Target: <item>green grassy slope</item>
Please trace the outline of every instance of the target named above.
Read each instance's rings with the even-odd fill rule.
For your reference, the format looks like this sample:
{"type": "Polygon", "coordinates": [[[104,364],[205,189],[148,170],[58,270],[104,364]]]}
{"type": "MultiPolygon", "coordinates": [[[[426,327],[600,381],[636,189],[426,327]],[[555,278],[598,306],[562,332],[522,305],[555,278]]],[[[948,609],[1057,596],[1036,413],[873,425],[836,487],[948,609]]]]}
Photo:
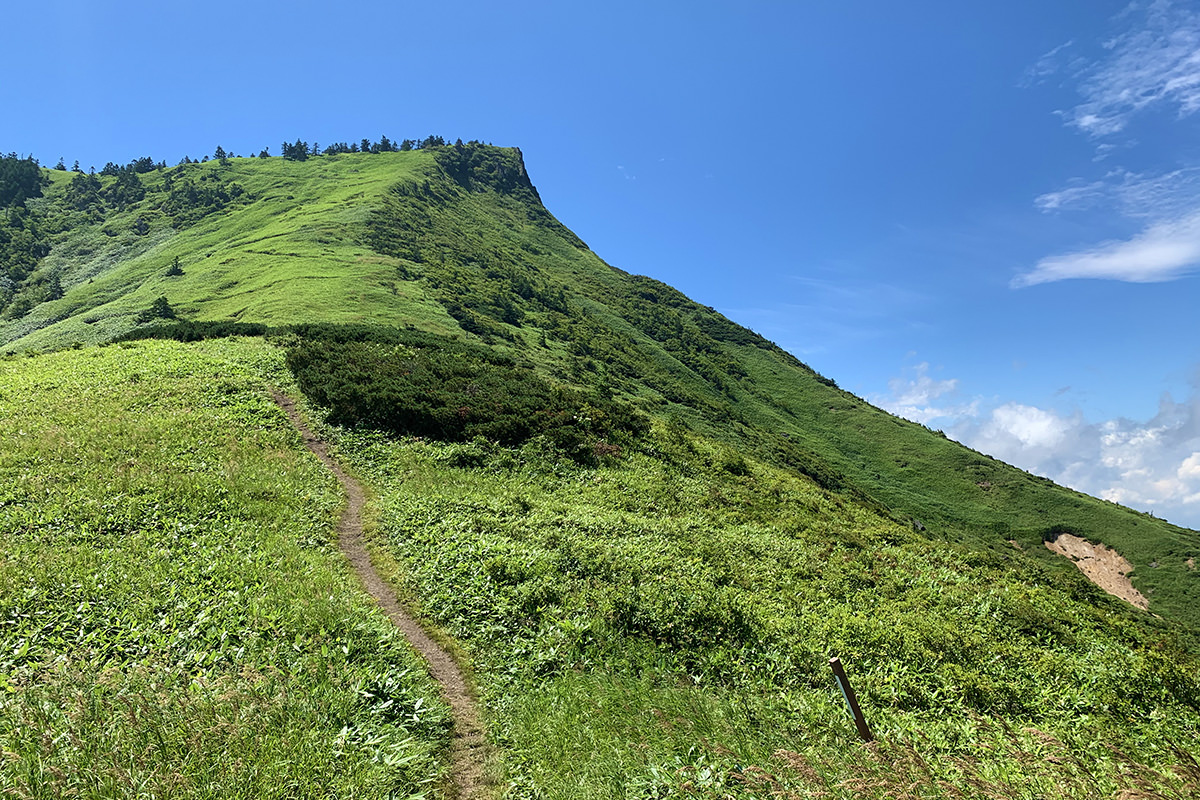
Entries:
{"type": "Polygon", "coordinates": [[[842,391],[786,353],[661,283],[611,269],[528,199],[511,193],[464,191],[443,178],[440,192],[394,191],[371,221],[372,244],[399,257],[466,326],[493,345],[522,355],[564,381],[604,388],[633,399],[655,416],[677,418],[697,430],[813,476],[826,487],[874,502],[895,518],[942,539],[993,549],[1011,549],[1010,539],[1036,557],[1072,569],[1040,546],[1044,536],[1066,531],[1117,547],[1134,564],[1133,581],[1150,599],[1153,612],[1200,625],[1200,576],[1185,563],[1200,553],[1200,534],[1057,486],[972,451],[918,425],[899,420],[842,391]]]}
{"type": "Polygon", "coordinates": [[[1155,797],[1183,798],[1200,788],[1200,770],[1172,775],[1166,765],[1185,764],[1200,723],[1200,663],[1173,638],[1167,626],[1102,593],[1077,574],[1061,576],[1014,550],[993,554],[931,540],[790,470],[745,458],[727,446],[661,425],[622,459],[600,466],[577,466],[536,440],[509,449],[478,441],[452,445],[332,429],[340,453],[379,495],[377,541],[397,564],[396,573],[425,615],[456,638],[471,655],[515,797],[1117,797],[1127,790],[1154,788],[1155,797]],[[831,653],[845,659],[882,749],[863,753],[825,663],[831,653]]]}
{"type": "Polygon", "coordinates": [[[419,661],[380,610],[359,590],[332,539],[338,485],[309,453],[267,391],[290,382],[280,354],[260,341],[224,340],[202,344],[144,343],[0,360],[0,747],[0,795],[7,797],[315,797],[402,796],[436,790],[442,774],[441,754],[448,740],[449,714],[419,661]]]}
{"type": "Polygon", "coordinates": [[[6,349],[33,351],[129,333],[159,295],[185,320],[261,322],[282,328],[266,340],[129,343],[0,360],[0,619],[0,744],[4,783],[63,795],[142,783],[149,793],[216,794],[215,785],[248,786],[247,795],[435,792],[446,718],[411,656],[354,592],[328,540],[336,487],[305,452],[265,392],[274,383],[306,392],[338,454],[370,486],[375,555],[427,621],[455,639],[470,662],[513,797],[1120,797],[1190,798],[1200,791],[1196,581],[1183,561],[1195,552],[1196,533],[1056,487],[870,407],[761,338],[660,283],[609,267],[542,208],[517,152],[484,146],[407,153],[211,163],[145,175],[146,196],[123,210],[104,204],[68,209],[62,174],[33,212],[64,215],[49,253],[0,315],[6,349]],[[1158,617],[1106,596],[1040,544],[1044,535],[1067,529],[1126,551],[1158,617]],[[846,661],[882,745],[859,748],[825,663],[835,653],[846,661]],[[178,201],[182,185],[226,192],[222,208],[178,201]],[[110,708],[133,707],[130,725],[109,724],[110,708]],[[185,275],[165,275],[176,256],[185,275]],[[64,296],[46,300],[56,277],[64,296]]]}
{"type": "MultiPolygon", "coordinates": [[[[1200,575],[1185,563],[1200,554],[1200,533],[1066,490],[957,445],[922,427],[892,417],[844,392],[778,348],[661,283],[610,268],[543,208],[516,150],[472,146],[386,154],[325,156],[300,163],[276,159],[236,159],[178,168],[179,175],[213,175],[246,187],[242,201],[176,229],[179,220],[153,216],[162,196],[151,191],[137,208],[83,222],[64,233],[38,272],[61,272],[66,296],[34,307],[27,317],[0,323],[0,336],[10,349],[42,348],[107,338],[137,326],[137,315],[163,294],[184,319],[258,321],[280,325],[316,321],[384,323],[476,340],[529,362],[551,379],[628,398],[654,416],[670,419],[812,477],[830,490],[863,500],[929,536],[991,550],[1011,549],[1010,541],[1065,573],[1072,567],[1040,546],[1042,538],[1066,531],[1114,546],[1134,564],[1133,583],[1150,598],[1151,611],[1200,627],[1200,575]],[[149,233],[139,236],[128,230],[137,214],[151,220],[149,233]],[[176,255],[186,274],[172,279],[162,275],[176,255]]],[[[43,205],[52,206],[66,179],[60,172],[43,205]]]]}
{"type": "MultiPolygon", "coordinates": [[[[395,259],[377,254],[361,244],[356,236],[376,197],[395,182],[415,173],[431,158],[423,153],[387,153],[367,158],[332,156],[306,163],[273,159],[232,159],[224,167],[216,161],[187,165],[165,171],[202,184],[206,176],[245,188],[244,200],[176,228],[176,221],[156,208],[164,201],[163,172],[144,174],[147,198],[124,210],[69,214],[69,229],[60,236],[38,273],[59,275],[65,293],[62,299],[41,303],[23,318],[0,321],[0,339],[9,343],[5,350],[52,349],[74,342],[103,342],[130,330],[156,297],[165,295],[180,316],[189,319],[230,319],[247,322],[305,321],[378,322],[415,318],[431,329],[447,331],[455,325],[412,281],[399,288],[395,259]],[[183,276],[164,275],[178,257],[183,276]],[[140,234],[133,229],[138,218],[148,221],[148,233],[140,234]]],[[[53,181],[45,199],[30,205],[54,208],[66,189],[71,174],[47,170],[53,181]]]]}
{"type": "MultiPolygon", "coordinates": [[[[507,447],[479,438],[454,444],[322,425],[336,452],[373,490],[367,514],[379,561],[426,619],[453,637],[470,661],[511,797],[613,797],[961,797],[1191,797],[1200,787],[1200,768],[1189,769],[1200,727],[1200,663],[1171,625],[1105,595],[1072,570],[1062,574],[1012,548],[989,550],[931,540],[853,496],[676,423],[658,422],[616,454],[584,466],[542,434],[507,447]],[[860,748],[824,662],[834,652],[846,661],[881,746],[860,748]]],[[[32,795],[439,796],[447,715],[413,656],[378,612],[357,591],[330,538],[337,490],[268,397],[268,386],[292,388],[283,350],[256,338],[189,343],[135,342],[0,360],[0,749],[0,784],[32,795]]]]}

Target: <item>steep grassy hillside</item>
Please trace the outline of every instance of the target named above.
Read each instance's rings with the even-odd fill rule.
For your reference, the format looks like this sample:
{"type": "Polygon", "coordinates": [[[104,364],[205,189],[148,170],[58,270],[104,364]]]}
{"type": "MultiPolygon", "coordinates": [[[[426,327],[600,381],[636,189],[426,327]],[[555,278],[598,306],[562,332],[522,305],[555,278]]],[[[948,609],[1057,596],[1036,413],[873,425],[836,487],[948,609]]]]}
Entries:
{"type": "Polygon", "coordinates": [[[1116,797],[1140,789],[1149,797],[1185,798],[1200,789],[1200,768],[1187,771],[1200,723],[1200,662],[1159,624],[1073,574],[1058,576],[1037,560],[936,542],[810,480],[670,426],[659,426],[606,464],[580,465],[538,436],[515,448],[480,440],[452,445],[329,428],[342,456],[375,488],[378,547],[420,609],[469,651],[515,797],[630,797],[1116,797]],[[825,662],[834,653],[846,660],[881,749],[863,752],[825,662]]]}
{"type": "Polygon", "coordinates": [[[0,797],[318,797],[405,796],[438,788],[450,717],[422,666],[387,619],[358,590],[331,537],[339,500],[335,482],[300,445],[299,437],[267,394],[267,385],[289,383],[280,353],[260,342],[225,340],[197,345],[146,343],[0,360],[0,753],[0,797]]]}
{"type": "Polygon", "coordinates": [[[328,539],[337,493],[268,398],[272,386],[304,394],[310,419],[371,490],[367,512],[379,564],[430,625],[455,641],[472,668],[512,797],[1193,797],[1200,789],[1200,586],[1186,559],[1200,554],[1200,534],[1054,486],[875,409],[758,336],[658,282],[610,268],[543,208],[517,151],[473,145],[308,159],[235,159],[95,177],[50,172],[43,196],[15,194],[2,224],[0,337],[14,354],[0,361],[0,719],[3,783],[28,794],[227,794],[236,785],[248,796],[438,793],[447,716],[413,658],[357,593],[328,539]],[[1104,594],[1041,541],[1067,531],[1114,545],[1132,560],[1151,615],[1104,594]],[[881,745],[859,747],[827,668],[831,654],[845,659],[881,745]],[[136,341],[34,354],[124,336],[217,337],[237,324],[266,337],[181,343],[136,341]]]}
{"type": "MultiPolygon", "coordinates": [[[[237,159],[185,165],[140,175],[146,194],[142,200],[120,207],[99,197],[81,209],[68,196],[73,173],[45,171],[52,181],[45,198],[28,202],[65,229],[52,235],[53,249],[26,284],[25,295],[40,301],[20,317],[21,292],[0,317],[0,337],[9,350],[52,349],[76,342],[103,342],[130,330],[158,296],[165,296],[179,317],[202,320],[381,322],[418,318],[429,329],[446,331],[457,327],[438,304],[431,303],[419,285],[408,281],[402,292],[397,281],[397,260],[371,251],[359,242],[363,222],[381,193],[397,181],[418,174],[433,156],[420,152],[379,154],[365,157],[334,156],[302,163],[280,159],[237,159]],[[62,298],[46,301],[44,287],[53,278],[62,288],[62,298]],[[167,276],[176,258],[183,275],[167,276]]],[[[115,183],[116,178],[100,177],[102,188],[115,183]]]]}
{"type": "MultiPolygon", "coordinates": [[[[32,207],[70,220],[23,290],[32,295],[56,276],[64,296],[37,304],[0,324],[0,337],[13,350],[52,348],[76,341],[98,341],[164,320],[146,319],[155,298],[164,296],[180,319],[232,320],[282,326],[314,322],[361,322],[413,328],[476,342],[524,362],[550,380],[626,399],[642,409],[811,477],[828,490],[857,498],[929,537],[999,552],[1019,547],[1067,575],[1071,567],[1040,544],[1065,531],[1114,546],[1134,564],[1133,583],[1149,598],[1153,612],[1200,628],[1200,574],[1186,565],[1200,554],[1200,534],[1060,487],[957,445],[918,425],[895,418],[844,392],[775,346],[660,283],[609,267],[545,210],[530,182],[518,151],[474,145],[392,153],[321,156],[302,163],[273,158],[186,165],[145,175],[146,197],[122,210],[102,201],[83,212],[67,203],[69,175],[51,172],[54,183],[32,207]],[[228,202],[204,205],[214,186],[235,197],[228,202]],[[177,256],[184,275],[165,276],[177,256]]],[[[354,365],[329,363],[330,372],[354,365]]]]}

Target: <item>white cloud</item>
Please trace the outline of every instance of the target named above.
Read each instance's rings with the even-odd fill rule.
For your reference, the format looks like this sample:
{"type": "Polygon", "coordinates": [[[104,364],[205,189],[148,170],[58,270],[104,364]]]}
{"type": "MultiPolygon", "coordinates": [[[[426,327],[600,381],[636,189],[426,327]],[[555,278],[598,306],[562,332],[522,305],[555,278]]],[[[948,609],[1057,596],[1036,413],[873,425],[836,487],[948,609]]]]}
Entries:
{"type": "Polygon", "coordinates": [[[1051,192],[1041,195],[1035,199],[1035,205],[1040,211],[1047,212],[1056,211],[1064,209],[1077,209],[1090,207],[1110,193],[1110,185],[1104,181],[1095,181],[1087,184],[1081,184],[1077,183],[1055,192],[1051,192]]]}
{"type": "Polygon", "coordinates": [[[1145,422],[1119,418],[1092,424],[1078,412],[1070,414],[1014,402],[993,405],[978,397],[968,402],[958,399],[959,384],[955,379],[935,380],[928,376],[928,365],[923,363],[889,382],[890,395],[869,398],[873,403],[897,415],[925,424],[937,418],[951,437],[975,449],[1071,488],[1142,510],[1148,510],[1180,524],[1200,529],[1200,382],[1187,402],[1176,403],[1169,394],[1162,396],[1156,416],[1145,422]]]}
{"type": "Polygon", "coordinates": [[[1027,69],[1023,78],[1021,85],[1026,87],[1043,83],[1047,78],[1060,70],[1066,53],[1074,43],[1073,39],[1057,46],[1041,56],[1035,64],[1027,69]]]}
{"type": "Polygon", "coordinates": [[[1089,249],[1043,258],[1031,271],[1017,276],[1012,282],[1013,288],[1018,288],[1067,279],[1088,278],[1109,279],[1143,283],[1167,281],[1181,277],[1200,265],[1200,210],[1177,220],[1151,224],[1140,233],[1128,240],[1106,242],[1089,249]]]}
{"type": "Polygon", "coordinates": [[[958,384],[958,379],[936,380],[928,375],[929,363],[923,362],[912,368],[913,377],[900,376],[888,381],[889,395],[872,397],[871,402],[898,416],[923,424],[945,418],[955,418],[975,413],[976,404],[947,404],[935,405],[934,401],[947,395],[955,395],[958,384]]]}
{"type": "MultiPolygon", "coordinates": [[[[1130,219],[1143,220],[1143,230],[1129,239],[1108,241],[1068,253],[1048,256],[1012,281],[1013,289],[1078,277],[1136,282],[1157,282],[1179,279],[1200,265],[1200,168],[1187,167],[1158,173],[1113,169],[1099,179],[1073,178],[1066,187],[1037,196],[1035,206],[1044,212],[1111,210],[1130,219]]],[[[1117,19],[1131,27],[1103,44],[1104,55],[1091,63],[1075,58],[1066,70],[1077,83],[1082,102],[1061,114],[1069,124],[1097,143],[1097,161],[1116,151],[1114,139],[1131,148],[1136,142],[1129,137],[1114,137],[1128,127],[1136,116],[1153,108],[1173,110],[1180,119],[1200,111],[1200,12],[1165,0],[1157,0],[1146,6],[1130,5],[1117,19]]],[[[1038,76],[1061,69],[1064,45],[1041,57],[1027,75],[1038,76]]]]}
{"type": "Polygon", "coordinates": [[[1152,106],[1163,105],[1175,108],[1179,116],[1189,115],[1200,109],[1200,15],[1164,0],[1149,4],[1143,25],[1119,35],[1105,44],[1109,54],[1086,71],[1080,87],[1083,102],[1063,114],[1070,124],[1092,137],[1108,136],[1124,130],[1135,115],[1152,106]]]}
{"type": "Polygon", "coordinates": [[[889,386],[897,402],[904,405],[923,404],[952,391],[956,388],[958,383],[957,379],[952,379],[939,381],[932,378],[928,375],[929,363],[923,362],[915,368],[917,375],[916,380],[907,380],[903,378],[896,378],[889,381],[889,386]]]}
{"type": "Polygon", "coordinates": [[[1195,209],[1197,199],[1200,195],[1200,168],[1190,167],[1159,174],[1149,173],[1137,173],[1118,168],[1110,171],[1101,179],[1087,182],[1079,178],[1072,179],[1065,188],[1041,195],[1034,200],[1035,206],[1045,213],[1072,211],[1087,211],[1099,208],[1112,208],[1124,216],[1135,219],[1167,219],[1180,217],[1195,209]]]}
{"type": "Polygon", "coordinates": [[[1195,452],[1183,461],[1177,471],[1177,475],[1179,479],[1184,481],[1195,480],[1200,480],[1200,452],[1195,452]]]}
{"type": "Polygon", "coordinates": [[[1163,219],[1182,216],[1196,208],[1196,200],[1200,193],[1200,168],[1188,167],[1161,174],[1134,173],[1123,170],[1115,170],[1108,175],[1120,179],[1113,192],[1113,197],[1120,212],[1129,217],[1163,219]]]}
{"type": "Polygon", "coordinates": [[[976,449],[1080,491],[1143,510],[1151,510],[1179,524],[1200,528],[1200,515],[1195,507],[1200,504],[1200,392],[1195,392],[1189,401],[1179,404],[1165,394],[1156,415],[1145,423],[1121,418],[1090,424],[1080,414],[1065,416],[1054,411],[1012,403],[999,406],[983,418],[963,418],[947,431],[956,439],[976,449]]]}
{"type": "Polygon", "coordinates": [[[1000,435],[1013,437],[1022,449],[1039,448],[1051,448],[1062,442],[1072,425],[1071,421],[1060,417],[1053,412],[1019,404],[1009,403],[992,410],[992,418],[988,425],[993,436],[1000,435]]]}

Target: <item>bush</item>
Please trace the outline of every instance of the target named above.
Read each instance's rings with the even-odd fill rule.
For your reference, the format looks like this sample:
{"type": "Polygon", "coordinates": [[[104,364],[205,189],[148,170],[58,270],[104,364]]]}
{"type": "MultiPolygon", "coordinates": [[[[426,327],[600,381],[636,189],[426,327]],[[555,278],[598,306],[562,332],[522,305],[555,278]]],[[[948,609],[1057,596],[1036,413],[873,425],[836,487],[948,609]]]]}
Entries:
{"type": "Polygon", "coordinates": [[[286,360],[307,398],[330,409],[330,422],[350,427],[367,426],[397,434],[460,442],[478,438],[514,446],[544,433],[562,452],[586,464],[619,452],[619,444],[648,431],[649,421],[625,404],[552,384],[536,374],[531,366],[484,348],[415,332],[384,331],[373,337],[370,329],[319,327],[302,328],[290,348],[286,360]]]}

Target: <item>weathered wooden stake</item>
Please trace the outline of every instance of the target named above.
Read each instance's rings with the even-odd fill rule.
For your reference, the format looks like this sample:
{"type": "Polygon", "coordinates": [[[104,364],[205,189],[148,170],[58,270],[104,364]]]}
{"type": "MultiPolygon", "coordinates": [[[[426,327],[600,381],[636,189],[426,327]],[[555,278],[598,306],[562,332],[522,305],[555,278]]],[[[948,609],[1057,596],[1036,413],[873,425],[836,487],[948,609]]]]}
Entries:
{"type": "Polygon", "coordinates": [[[869,742],[873,741],[873,736],[857,700],[857,698],[839,658],[834,656],[829,662],[831,668],[834,673],[848,708],[854,720],[859,734],[864,741],[869,742]]]}

